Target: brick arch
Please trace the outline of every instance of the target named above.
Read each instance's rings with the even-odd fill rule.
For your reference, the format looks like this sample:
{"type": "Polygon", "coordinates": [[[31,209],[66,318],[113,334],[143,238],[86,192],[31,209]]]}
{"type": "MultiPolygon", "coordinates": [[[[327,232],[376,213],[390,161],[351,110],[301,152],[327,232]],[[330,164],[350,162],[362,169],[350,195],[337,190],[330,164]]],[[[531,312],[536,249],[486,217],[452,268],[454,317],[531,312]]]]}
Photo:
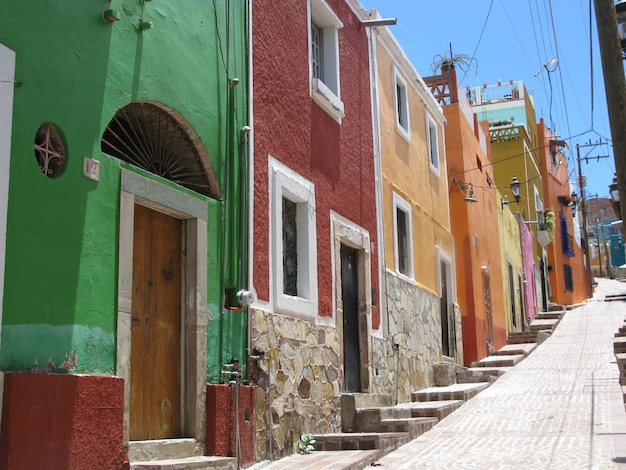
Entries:
{"type": "Polygon", "coordinates": [[[195,192],[217,199],[222,198],[209,156],[200,139],[189,122],[177,111],[161,103],[153,101],[135,101],[119,109],[107,126],[101,141],[101,151],[181,185],[195,192]]]}

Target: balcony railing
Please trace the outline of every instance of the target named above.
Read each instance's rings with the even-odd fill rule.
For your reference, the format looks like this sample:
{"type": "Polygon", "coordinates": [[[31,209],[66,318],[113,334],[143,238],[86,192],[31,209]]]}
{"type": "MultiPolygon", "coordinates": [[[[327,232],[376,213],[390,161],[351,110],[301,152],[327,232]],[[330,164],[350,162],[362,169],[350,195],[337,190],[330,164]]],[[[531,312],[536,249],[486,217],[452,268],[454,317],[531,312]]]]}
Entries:
{"type": "Polygon", "coordinates": [[[490,127],[489,134],[490,132],[491,143],[499,143],[515,141],[519,140],[520,136],[520,130],[521,126],[514,127],[510,125],[506,125],[506,127],[493,126],[490,122],[490,127]]]}
{"type": "Polygon", "coordinates": [[[465,92],[467,98],[472,106],[483,105],[524,99],[524,87],[522,81],[511,81],[507,82],[500,82],[494,85],[486,85],[475,87],[466,87],[465,92]]]}

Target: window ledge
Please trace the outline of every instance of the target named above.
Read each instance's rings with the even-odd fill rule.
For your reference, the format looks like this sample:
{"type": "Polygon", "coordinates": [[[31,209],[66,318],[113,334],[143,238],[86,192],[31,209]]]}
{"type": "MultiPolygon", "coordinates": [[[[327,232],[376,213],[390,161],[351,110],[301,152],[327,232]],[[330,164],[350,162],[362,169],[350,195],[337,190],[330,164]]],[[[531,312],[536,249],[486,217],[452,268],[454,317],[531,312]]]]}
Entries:
{"type": "Polygon", "coordinates": [[[290,316],[301,319],[301,320],[314,321],[318,313],[317,304],[314,300],[308,299],[276,292],[275,309],[277,313],[290,316]]]}
{"type": "Polygon", "coordinates": [[[312,81],[312,99],[339,123],[341,123],[341,119],[345,116],[343,103],[320,79],[314,78],[312,81]]]}

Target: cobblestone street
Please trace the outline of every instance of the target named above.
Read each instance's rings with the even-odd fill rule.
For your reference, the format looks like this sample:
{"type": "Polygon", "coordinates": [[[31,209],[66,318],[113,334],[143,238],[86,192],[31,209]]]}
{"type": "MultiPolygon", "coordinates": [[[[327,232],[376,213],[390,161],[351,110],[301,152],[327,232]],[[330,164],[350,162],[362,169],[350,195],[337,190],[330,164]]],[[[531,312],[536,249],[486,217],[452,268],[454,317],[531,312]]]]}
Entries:
{"type": "Polygon", "coordinates": [[[613,345],[614,336],[626,316],[625,304],[621,301],[604,302],[605,295],[626,293],[626,284],[613,280],[600,279],[594,297],[584,305],[567,312],[553,334],[526,359],[427,433],[377,461],[376,466],[397,469],[597,469],[626,468],[626,416],[613,345]]]}

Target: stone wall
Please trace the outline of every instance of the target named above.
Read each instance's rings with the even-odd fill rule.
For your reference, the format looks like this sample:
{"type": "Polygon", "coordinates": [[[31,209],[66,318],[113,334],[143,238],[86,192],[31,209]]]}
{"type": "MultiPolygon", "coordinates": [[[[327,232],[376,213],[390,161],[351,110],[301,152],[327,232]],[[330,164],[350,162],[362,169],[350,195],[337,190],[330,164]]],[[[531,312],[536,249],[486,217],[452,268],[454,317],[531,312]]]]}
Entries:
{"type": "Polygon", "coordinates": [[[258,384],[255,406],[255,428],[256,432],[255,457],[257,461],[271,458],[276,459],[293,453],[302,433],[328,433],[341,431],[341,385],[342,373],[340,361],[341,345],[336,328],[318,325],[313,322],[251,309],[250,314],[252,348],[263,351],[265,357],[249,364],[248,375],[252,383],[258,384]],[[273,425],[271,431],[272,440],[270,457],[268,419],[268,387],[270,394],[273,425]]]}
{"type": "MultiPolygon", "coordinates": [[[[411,401],[411,392],[434,385],[433,364],[443,360],[441,345],[441,325],[439,297],[427,289],[401,279],[392,273],[387,272],[388,339],[374,343],[379,347],[374,350],[374,365],[385,361],[388,365],[387,373],[381,377],[374,374],[375,393],[395,393],[399,403],[411,401]],[[388,377],[399,367],[399,378],[396,392],[395,377],[388,377]],[[398,347],[394,348],[395,343],[398,347]]],[[[455,305],[455,322],[456,354],[453,362],[462,363],[462,348],[461,319],[459,309],[455,305]]]]}
{"type": "MultiPolygon", "coordinates": [[[[296,452],[296,445],[302,433],[324,433],[341,432],[341,393],[343,380],[341,339],[335,327],[255,309],[250,309],[251,350],[264,352],[262,357],[247,364],[250,383],[257,385],[254,417],[255,421],[255,460],[276,459],[296,452]],[[273,427],[268,429],[268,409],[271,409],[273,427]]],[[[411,392],[434,385],[433,364],[445,360],[441,353],[441,328],[439,309],[439,297],[432,292],[387,273],[387,285],[388,335],[383,338],[369,334],[368,342],[371,346],[370,388],[362,393],[385,395],[399,403],[411,401],[411,392]]],[[[462,365],[461,319],[459,308],[455,307],[456,346],[457,354],[453,361],[462,365]]]]}

